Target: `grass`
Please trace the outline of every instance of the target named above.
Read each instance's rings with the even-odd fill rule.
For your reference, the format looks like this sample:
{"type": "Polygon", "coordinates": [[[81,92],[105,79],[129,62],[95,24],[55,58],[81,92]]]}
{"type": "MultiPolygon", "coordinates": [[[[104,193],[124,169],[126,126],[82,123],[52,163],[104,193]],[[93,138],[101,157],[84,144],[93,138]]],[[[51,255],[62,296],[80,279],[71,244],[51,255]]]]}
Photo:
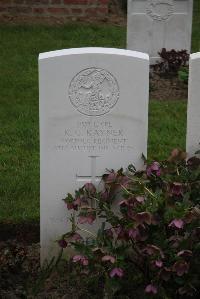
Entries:
{"type": "Polygon", "coordinates": [[[0,137],[0,221],[18,221],[39,219],[39,155],[38,102],[38,67],[37,58],[39,53],[51,50],[73,47],[96,46],[125,47],[125,39],[124,28],[109,26],[91,26],[78,24],[61,27],[29,26],[0,26],[0,52],[2,53],[0,61],[0,137]]]}
{"type": "Polygon", "coordinates": [[[149,131],[148,154],[149,159],[163,159],[167,158],[170,153],[172,149],[176,148],[185,149],[186,123],[186,115],[187,103],[184,101],[167,101],[163,102],[152,101],[150,102],[149,117],[149,131]]]}
{"type": "Polygon", "coordinates": [[[194,0],[193,3],[193,22],[192,39],[192,52],[196,52],[200,51],[200,0],[194,0]]]}
{"type": "MultiPolygon", "coordinates": [[[[105,25],[106,26],[71,24],[59,27],[35,26],[12,26],[0,25],[0,50],[1,54],[0,61],[0,177],[0,222],[24,221],[39,220],[39,141],[38,118],[38,82],[37,59],[38,53],[57,49],[74,47],[95,46],[118,47],[125,48],[126,38],[125,28],[105,25]]],[[[184,148],[185,144],[186,106],[186,102],[156,102],[152,101],[150,104],[149,121],[149,142],[148,146],[150,158],[165,158],[174,147],[179,147],[184,148]]],[[[193,31],[193,51],[199,50],[200,32],[198,28],[199,21],[197,17],[199,7],[199,3],[195,2],[195,7],[193,31]]]]}

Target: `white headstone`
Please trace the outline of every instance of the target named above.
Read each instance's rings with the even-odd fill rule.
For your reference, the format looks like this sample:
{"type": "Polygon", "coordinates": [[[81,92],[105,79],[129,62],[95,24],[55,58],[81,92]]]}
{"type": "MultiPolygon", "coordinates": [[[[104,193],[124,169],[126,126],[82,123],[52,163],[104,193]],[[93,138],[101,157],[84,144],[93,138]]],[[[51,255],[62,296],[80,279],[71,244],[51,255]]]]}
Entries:
{"type": "Polygon", "coordinates": [[[196,151],[200,150],[200,95],[200,51],[199,53],[195,53],[190,55],[189,77],[189,82],[188,101],[187,122],[187,134],[186,149],[189,155],[190,156],[194,155],[196,151]]]}
{"type": "Polygon", "coordinates": [[[173,49],[178,50],[187,50],[190,54],[191,42],[192,18],[193,0],[128,0],[128,17],[127,40],[127,48],[135,51],[139,51],[147,53],[150,55],[150,61],[153,65],[159,58],[158,52],[163,48],[169,50],[173,49]]]}
{"type": "Polygon", "coordinates": [[[62,200],[68,192],[72,193],[87,182],[99,183],[99,178],[108,168],[117,170],[121,167],[126,167],[133,162],[137,168],[142,167],[141,153],[147,154],[147,136],[148,126],[149,58],[147,54],[127,50],[98,48],[81,48],[42,53],[39,57],[39,84],[40,106],[40,141],[41,215],[41,261],[56,254],[57,245],[54,241],[69,229],[68,216],[66,206],[62,200]]]}

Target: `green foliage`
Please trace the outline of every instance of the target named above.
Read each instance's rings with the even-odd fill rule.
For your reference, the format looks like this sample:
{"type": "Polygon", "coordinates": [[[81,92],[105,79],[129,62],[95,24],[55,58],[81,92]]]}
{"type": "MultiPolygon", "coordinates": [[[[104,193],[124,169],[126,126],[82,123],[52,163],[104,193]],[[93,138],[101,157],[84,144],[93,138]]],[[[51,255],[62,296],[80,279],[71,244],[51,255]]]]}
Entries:
{"type": "Polygon", "coordinates": [[[179,80],[186,84],[188,84],[189,70],[189,68],[187,67],[182,67],[178,72],[178,76],[179,80]]]}
{"type": "Polygon", "coordinates": [[[158,53],[162,61],[154,65],[154,70],[160,74],[162,76],[168,77],[175,76],[177,75],[180,69],[187,66],[189,61],[189,55],[186,50],[183,50],[177,51],[173,49],[171,50],[167,50],[164,48],[159,52],[158,53]]]}
{"type": "Polygon", "coordinates": [[[124,12],[125,13],[127,13],[127,0],[116,0],[118,1],[121,8],[124,12]]]}
{"type": "Polygon", "coordinates": [[[185,149],[186,123],[186,117],[187,103],[184,101],[165,101],[161,102],[155,101],[150,101],[149,111],[149,115],[148,150],[148,160],[159,159],[159,160],[163,159],[170,153],[171,149],[176,147],[180,148],[185,149]]]}
{"type": "Polygon", "coordinates": [[[200,254],[199,231],[200,221],[200,159],[195,156],[187,160],[185,152],[175,149],[167,160],[159,162],[155,161],[147,165],[145,170],[137,171],[132,164],[127,171],[120,170],[116,172],[112,170],[102,176],[103,189],[97,190],[92,183],[88,183],[78,190],[73,198],[71,194],[64,199],[68,209],[73,211],[72,224],[72,231],[65,234],[58,242],[62,248],[74,248],[77,252],[70,260],[73,270],[80,276],[85,277],[85,284],[89,283],[92,276],[96,286],[104,290],[104,298],[117,298],[121,296],[128,298],[136,298],[134,294],[139,294],[139,298],[155,297],[160,298],[185,298],[185,296],[199,296],[200,254]],[[94,222],[101,223],[99,230],[95,233],[88,228],[88,224],[92,225],[94,222]],[[83,228],[87,224],[87,229],[83,228]]]}
{"type": "Polygon", "coordinates": [[[200,25],[200,0],[194,0],[193,3],[193,16],[192,33],[192,52],[199,52],[200,50],[200,29],[199,31],[200,25]]]}

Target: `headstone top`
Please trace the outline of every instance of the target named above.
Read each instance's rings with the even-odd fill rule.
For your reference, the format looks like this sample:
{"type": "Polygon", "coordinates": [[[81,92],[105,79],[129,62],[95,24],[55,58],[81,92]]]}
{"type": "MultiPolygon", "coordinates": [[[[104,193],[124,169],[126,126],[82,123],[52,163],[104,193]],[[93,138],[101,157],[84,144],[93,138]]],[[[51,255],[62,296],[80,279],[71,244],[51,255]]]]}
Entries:
{"type": "Polygon", "coordinates": [[[198,53],[192,53],[190,56],[190,58],[191,60],[200,59],[200,52],[196,52],[198,53]]]}
{"type": "Polygon", "coordinates": [[[133,51],[129,50],[112,48],[94,47],[86,47],[82,48],[75,48],[59,50],[41,53],[39,55],[39,60],[67,55],[90,54],[103,54],[120,55],[133,57],[143,59],[149,60],[149,56],[148,54],[137,51],[133,51]]]}

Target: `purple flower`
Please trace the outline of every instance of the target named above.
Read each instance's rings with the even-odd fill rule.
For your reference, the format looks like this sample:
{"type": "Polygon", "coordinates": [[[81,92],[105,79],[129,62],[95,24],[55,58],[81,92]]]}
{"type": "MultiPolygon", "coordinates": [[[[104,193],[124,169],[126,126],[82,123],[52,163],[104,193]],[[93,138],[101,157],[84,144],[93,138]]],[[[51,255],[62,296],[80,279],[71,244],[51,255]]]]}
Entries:
{"type": "Polygon", "coordinates": [[[187,156],[187,154],[181,150],[176,148],[177,149],[174,149],[171,153],[170,157],[168,159],[169,162],[176,162],[185,160],[187,156]]]}
{"type": "Polygon", "coordinates": [[[143,250],[144,252],[151,256],[154,255],[160,255],[162,259],[163,257],[164,259],[164,255],[162,250],[158,247],[154,245],[148,244],[147,245],[143,250]]]}
{"type": "Polygon", "coordinates": [[[77,207],[81,205],[81,199],[79,197],[77,198],[76,199],[73,203],[74,207],[77,207]]]}
{"type": "Polygon", "coordinates": [[[190,250],[181,250],[183,251],[179,251],[177,254],[177,256],[186,257],[191,257],[192,255],[192,251],[190,250]]]}
{"type": "Polygon", "coordinates": [[[73,262],[76,262],[74,263],[81,261],[81,259],[84,257],[81,255],[75,255],[73,258],[73,262]]]}
{"type": "Polygon", "coordinates": [[[172,195],[177,196],[182,196],[183,194],[183,185],[181,183],[175,182],[173,183],[172,184],[170,190],[171,195],[174,196],[172,195]]]}
{"type": "Polygon", "coordinates": [[[83,239],[80,234],[76,233],[74,233],[70,238],[70,242],[74,242],[72,241],[76,242],[79,242],[83,240],[83,239]]]}
{"type": "Polygon", "coordinates": [[[108,255],[106,255],[102,257],[102,261],[106,262],[107,261],[108,261],[114,264],[116,260],[115,257],[108,255]]]}
{"type": "Polygon", "coordinates": [[[67,204],[67,209],[69,210],[74,209],[74,206],[72,202],[68,203],[67,204]]]}
{"type": "Polygon", "coordinates": [[[148,212],[140,212],[142,213],[137,213],[134,217],[135,220],[138,225],[140,225],[144,223],[147,223],[149,226],[151,223],[151,221],[152,217],[150,213],[148,212]]]}
{"type": "Polygon", "coordinates": [[[156,286],[152,284],[150,284],[146,286],[145,291],[146,293],[151,294],[157,294],[157,290],[158,291],[156,286]]]}
{"type": "Polygon", "coordinates": [[[179,276],[183,276],[186,272],[187,273],[189,269],[189,264],[187,262],[183,261],[180,260],[180,261],[175,262],[175,263],[172,268],[173,271],[177,273],[176,274],[179,276]]]}
{"type": "Polygon", "coordinates": [[[95,186],[91,183],[86,183],[84,186],[85,190],[92,194],[93,194],[97,191],[96,190],[95,186]]]}
{"type": "Polygon", "coordinates": [[[87,266],[88,264],[89,263],[87,258],[83,258],[82,261],[82,265],[87,266]]]}
{"type": "Polygon", "coordinates": [[[175,228],[182,229],[184,225],[184,223],[182,219],[175,219],[172,221],[171,222],[168,226],[171,227],[175,228]]]}
{"type": "Polygon", "coordinates": [[[130,179],[126,176],[120,176],[118,180],[118,183],[122,186],[126,188],[127,188],[130,182],[130,179]]]}
{"type": "Polygon", "coordinates": [[[84,266],[87,266],[89,262],[87,257],[86,257],[82,255],[75,255],[73,258],[73,262],[76,263],[78,262],[84,266]]]}
{"type": "Polygon", "coordinates": [[[110,273],[111,274],[109,274],[112,279],[115,275],[116,276],[121,278],[124,274],[124,273],[123,269],[119,268],[113,268],[110,273]]]}
{"type": "Polygon", "coordinates": [[[187,160],[187,164],[190,169],[195,169],[199,167],[200,165],[200,159],[196,157],[191,157],[191,158],[187,160]]]}
{"type": "Polygon", "coordinates": [[[161,268],[163,266],[163,262],[160,260],[156,260],[155,262],[155,266],[159,268],[161,268]]]}
{"type": "Polygon", "coordinates": [[[82,216],[83,215],[79,216],[78,222],[81,224],[86,224],[84,223],[92,224],[93,223],[95,219],[95,215],[93,214],[87,214],[89,215],[84,216],[86,215],[82,216]]]}
{"type": "Polygon", "coordinates": [[[103,201],[107,201],[109,198],[109,194],[108,190],[105,190],[101,192],[101,198],[103,201]]]}
{"type": "Polygon", "coordinates": [[[128,199],[125,199],[119,202],[119,205],[123,207],[128,207],[133,208],[138,206],[138,204],[140,204],[144,203],[144,197],[142,196],[135,196],[137,197],[132,197],[128,199]]]}
{"type": "Polygon", "coordinates": [[[58,240],[58,243],[61,248],[66,248],[68,244],[64,239],[60,239],[62,240],[58,240]]]}
{"type": "Polygon", "coordinates": [[[148,166],[146,170],[147,176],[156,175],[156,176],[160,176],[161,174],[161,168],[159,163],[155,161],[150,165],[148,166]]]}
{"type": "Polygon", "coordinates": [[[92,253],[93,252],[97,255],[99,256],[103,254],[105,254],[105,253],[104,249],[103,249],[99,247],[96,247],[92,249],[92,253]]]}
{"type": "Polygon", "coordinates": [[[140,236],[140,233],[138,228],[132,228],[128,230],[128,236],[133,239],[135,239],[140,236]]]}
{"type": "Polygon", "coordinates": [[[117,239],[122,240],[126,239],[126,233],[122,227],[121,226],[117,226],[119,227],[114,228],[114,231],[117,236],[117,239]]]}
{"type": "Polygon", "coordinates": [[[117,173],[116,173],[113,171],[109,173],[106,178],[106,183],[111,183],[115,182],[117,177],[117,173]]]}
{"type": "Polygon", "coordinates": [[[123,207],[129,206],[129,201],[127,200],[123,200],[119,202],[119,205],[123,207]]]}
{"type": "Polygon", "coordinates": [[[78,198],[72,202],[68,202],[67,205],[68,210],[75,209],[73,210],[78,210],[78,206],[82,205],[81,204],[81,202],[80,198],[78,198]]]}
{"type": "Polygon", "coordinates": [[[135,198],[138,203],[144,203],[144,197],[142,196],[136,196],[136,198],[135,198]]]}

